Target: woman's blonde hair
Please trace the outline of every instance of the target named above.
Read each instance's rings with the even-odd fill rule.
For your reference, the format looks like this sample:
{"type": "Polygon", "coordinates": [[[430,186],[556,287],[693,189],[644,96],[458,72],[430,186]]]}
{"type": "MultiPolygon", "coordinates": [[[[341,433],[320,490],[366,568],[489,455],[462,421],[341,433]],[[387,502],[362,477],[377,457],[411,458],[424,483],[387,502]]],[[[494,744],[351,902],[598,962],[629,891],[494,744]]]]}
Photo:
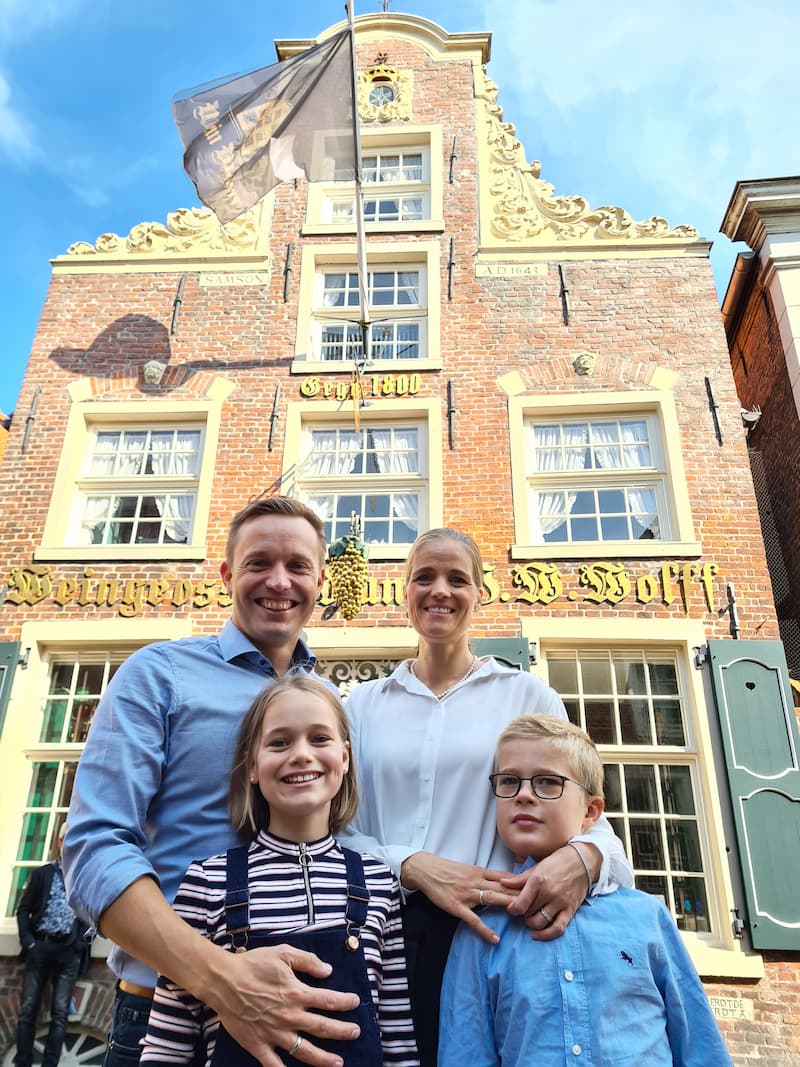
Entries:
{"type": "Polygon", "coordinates": [[[571,722],[549,715],[523,715],[510,721],[497,740],[494,770],[498,770],[497,755],[502,744],[512,739],[545,740],[552,742],[554,748],[566,758],[570,770],[577,782],[585,787],[591,795],[603,797],[604,772],[601,758],[594,743],[587,733],[571,722]]]}
{"type": "Polygon", "coordinates": [[[334,712],[340,737],[349,748],[349,765],[343,777],[340,789],[331,801],[330,816],[330,830],[335,833],[347,826],[355,816],[358,805],[356,778],[348,721],[341,701],[336,694],[316,678],[303,673],[285,675],[281,680],[263,690],[254,700],[245,716],[240,728],[235,749],[229,794],[229,812],[234,828],[254,838],[260,830],[267,830],[269,825],[269,805],[262,795],[258,783],[251,782],[252,767],[261,738],[263,722],[270,705],[285,692],[303,692],[324,701],[334,712]]]}
{"type": "Polygon", "coordinates": [[[482,590],[484,574],[481,552],[473,538],[465,532],[452,528],[434,528],[423,533],[416,538],[412,545],[407,558],[404,579],[406,586],[410,581],[416,555],[419,549],[432,542],[451,540],[461,545],[466,551],[469,557],[471,577],[478,590],[482,590]]]}

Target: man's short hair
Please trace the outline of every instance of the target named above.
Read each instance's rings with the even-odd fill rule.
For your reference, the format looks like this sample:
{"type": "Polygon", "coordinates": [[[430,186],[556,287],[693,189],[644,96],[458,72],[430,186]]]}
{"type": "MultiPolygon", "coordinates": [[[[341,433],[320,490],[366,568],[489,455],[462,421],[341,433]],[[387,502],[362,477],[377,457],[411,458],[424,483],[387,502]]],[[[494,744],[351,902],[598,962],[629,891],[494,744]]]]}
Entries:
{"type": "Polygon", "coordinates": [[[297,499],[284,496],[275,495],[257,498],[249,503],[233,516],[230,524],[225,553],[226,562],[230,565],[239,531],[249,521],[264,516],[296,517],[304,519],[310,524],[317,535],[320,545],[320,568],[324,566],[327,548],[323,524],[319,516],[306,505],[297,499]]]}

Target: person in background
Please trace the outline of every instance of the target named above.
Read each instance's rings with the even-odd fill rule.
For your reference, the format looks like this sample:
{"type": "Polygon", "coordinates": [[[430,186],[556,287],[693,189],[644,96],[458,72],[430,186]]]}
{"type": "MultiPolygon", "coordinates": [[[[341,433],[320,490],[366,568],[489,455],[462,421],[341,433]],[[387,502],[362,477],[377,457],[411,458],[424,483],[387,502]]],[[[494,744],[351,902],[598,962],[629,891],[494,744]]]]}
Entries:
{"type": "Polygon", "coordinates": [[[375,856],[394,870],[407,893],[404,918],[412,1009],[422,1067],[435,1067],[439,1027],[438,1010],[442,976],[452,935],[460,919],[491,942],[497,935],[473,909],[486,903],[525,917],[534,938],[557,938],[588,894],[605,892],[615,883],[633,885],[633,875],[621,845],[605,818],[566,844],[535,869],[512,875],[512,855],[497,837],[492,802],[475,784],[491,772],[496,734],[516,715],[534,710],[566,720],[566,712],[559,696],[536,676],[475,655],[468,644],[473,617],[480,604],[484,565],[473,538],[450,527],[423,532],[411,548],[406,567],[405,597],[409,621],[419,637],[417,656],[400,664],[390,677],[356,686],[347,702],[362,803],[357,817],[341,840],[351,847],[375,856]]]}
{"type": "MultiPolygon", "coordinates": [[[[320,682],[305,675],[289,675],[256,697],[241,726],[230,784],[230,812],[235,829],[245,831],[252,843],[191,865],[177,894],[175,908],[198,932],[231,951],[287,942],[312,952],[333,966],[332,984],[360,994],[360,1008],[351,1018],[360,1028],[360,1037],[351,1043],[324,1046],[343,1055],[352,1067],[418,1067],[410,1014],[398,885],[392,873],[382,864],[339,846],[332,835],[354,816],[358,799],[346,717],[340,700],[320,682]]],[[[162,975],[157,987],[140,1062],[148,1065],[194,1064],[197,1053],[204,1067],[248,1067],[254,1061],[221,1027],[214,1012],[162,975]]],[[[298,1032],[289,1054],[299,1051],[307,1037],[298,1032]]]]}
{"type": "Polygon", "coordinates": [[[355,996],[309,987],[295,972],[323,978],[331,969],[310,953],[282,946],[232,955],[196,933],[170,907],[183,875],[193,859],[245,842],[232,828],[227,811],[228,784],[238,730],[248,707],[262,689],[288,673],[311,673],[317,660],[299,636],[315,605],[323,579],[326,544],[321,520],[300,501],[274,495],[253,501],[232,518],[220,575],[232,602],[232,615],[220,633],[152,644],[138,650],[118,668],[99,704],[77,770],[64,849],[65,876],[71,901],[77,912],[116,944],[108,962],[119,979],[105,1067],[137,1064],[158,973],[167,974],[215,1010],[234,1037],[265,1067],[278,1067],[276,1048],[290,1049],[300,1029],[310,1036],[294,1056],[318,1067],[341,1067],[341,1057],[316,1050],[313,1037],[355,1038],[357,1026],[318,1013],[346,1011],[354,1007],[355,996]]]}
{"type": "MultiPolygon", "coordinates": [[[[732,1062],[673,917],[658,898],[633,889],[621,888],[586,900],[558,941],[532,941],[520,919],[495,911],[484,918],[499,939],[491,945],[462,924],[455,934],[445,973],[442,996],[439,1067],[529,1067],[562,1067],[566,1063],[647,1065],[651,1067],[732,1067],[732,1062]]],[[[603,811],[603,768],[599,753],[587,734],[571,723],[545,716],[521,716],[511,722],[499,736],[490,790],[494,792],[498,833],[523,872],[545,861],[555,850],[596,824],[603,811]]]]}
{"type": "Polygon", "coordinates": [[[24,969],[20,1011],[17,1022],[16,1067],[32,1067],[36,1024],[46,984],[51,986],[50,1021],[41,1061],[42,1067],[57,1067],[65,1038],[73,990],[76,980],[88,964],[89,945],[84,939],[88,927],[74,913],[67,902],[60,857],[67,825],[63,822],[56,837],[56,856],[55,861],[33,869],[23,890],[16,912],[18,931],[24,957],[24,969]]]}

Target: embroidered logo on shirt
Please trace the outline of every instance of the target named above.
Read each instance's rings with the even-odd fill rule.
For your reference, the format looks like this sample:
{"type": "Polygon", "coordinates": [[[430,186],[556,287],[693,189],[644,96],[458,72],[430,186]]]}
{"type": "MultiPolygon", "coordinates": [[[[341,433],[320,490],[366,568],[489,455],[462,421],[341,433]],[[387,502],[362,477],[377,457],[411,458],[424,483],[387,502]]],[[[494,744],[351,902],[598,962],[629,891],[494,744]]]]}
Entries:
{"type": "Polygon", "coordinates": [[[623,950],[621,950],[620,955],[621,959],[625,961],[630,967],[634,966],[634,962],[632,957],[623,950]]]}

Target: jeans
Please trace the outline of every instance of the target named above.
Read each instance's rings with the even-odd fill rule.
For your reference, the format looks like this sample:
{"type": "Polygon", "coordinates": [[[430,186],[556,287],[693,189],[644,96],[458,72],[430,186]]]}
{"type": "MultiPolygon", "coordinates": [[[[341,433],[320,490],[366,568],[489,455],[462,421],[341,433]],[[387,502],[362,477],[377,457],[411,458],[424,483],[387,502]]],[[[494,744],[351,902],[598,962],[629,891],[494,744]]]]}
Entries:
{"type": "Polygon", "coordinates": [[[66,1032],[71,996],[81,963],[81,946],[55,941],[38,941],[26,951],[20,1012],[17,1024],[17,1049],[14,1064],[18,1067],[32,1067],[36,1022],[46,981],[51,981],[50,1025],[43,1052],[42,1067],[57,1067],[66,1032]]]}
{"type": "Polygon", "coordinates": [[[140,1044],[146,1034],[152,1001],[131,993],[124,992],[117,988],[113,1012],[111,1030],[102,1067],[128,1067],[139,1063],[140,1044]]]}

